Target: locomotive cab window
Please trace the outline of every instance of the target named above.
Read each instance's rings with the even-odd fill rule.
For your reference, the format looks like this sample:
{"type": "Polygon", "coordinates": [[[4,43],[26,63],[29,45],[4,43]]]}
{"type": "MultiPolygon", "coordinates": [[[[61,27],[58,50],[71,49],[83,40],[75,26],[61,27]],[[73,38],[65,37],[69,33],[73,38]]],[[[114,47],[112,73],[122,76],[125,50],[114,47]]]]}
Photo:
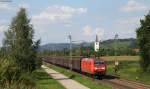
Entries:
{"type": "Polygon", "coordinates": [[[102,61],[95,61],[94,65],[95,63],[95,65],[104,64],[104,62],[102,61]]]}

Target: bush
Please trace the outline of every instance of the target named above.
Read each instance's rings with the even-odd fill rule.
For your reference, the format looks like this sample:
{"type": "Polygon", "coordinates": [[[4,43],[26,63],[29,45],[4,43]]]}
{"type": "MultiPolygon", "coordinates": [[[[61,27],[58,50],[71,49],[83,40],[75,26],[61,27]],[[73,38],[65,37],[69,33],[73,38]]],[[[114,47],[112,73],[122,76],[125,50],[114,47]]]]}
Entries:
{"type": "Polygon", "coordinates": [[[16,77],[20,75],[19,70],[15,64],[11,61],[9,60],[8,62],[8,59],[1,59],[0,62],[0,77],[1,83],[0,81],[1,85],[6,84],[9,86],[11,83],[14,83],[12,82],[18,78],[16,77]]]}
{"type": "Polygon", "coordinates": [[[21,69],[17,67],[19,66],[15,66],[17,65],[12,61],[7,59],[0,59],[0,89],[33,89],[35,86],[34,80],[31,75],[30,73],[24,73],[20,72],[20,70],[18,69],[21,69]]]}

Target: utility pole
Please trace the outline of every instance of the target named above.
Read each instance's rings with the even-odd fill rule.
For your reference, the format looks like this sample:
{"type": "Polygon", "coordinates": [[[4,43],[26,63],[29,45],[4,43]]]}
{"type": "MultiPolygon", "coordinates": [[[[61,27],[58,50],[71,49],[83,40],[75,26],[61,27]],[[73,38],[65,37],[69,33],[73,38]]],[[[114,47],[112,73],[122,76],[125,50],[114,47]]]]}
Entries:
{"type": "Polygon", "coordinates": [[[77,41],[72,41],[72,43],[78,42],[82,42],[80,44],[80,56],[84,57],[83,56],[82,53],[83,55],[82,51],[82,48],[85,41],[83,40],[75,40],[77,41]]]}
{"type": "Polygon", "coordinates": [[[68,37],[70,41],[70,70],[72,70],[72,38],[70,34],[68,37]]]}
{"type": "Polygon", "coordinates": [[[115,34],[114,41],[115,39],[115,56],[117,56],[117,51],[116,53],[117,48],[117,44],[118,34],[115,34]]]}
{"type": "Polygon", "coordinates": [[[119,63],[117,59],[117,44],[118,34],[115,34],[114,41],[115,39],[115,73],[117,73],[117,72],[119,68],[118,69],[119,63]]]}

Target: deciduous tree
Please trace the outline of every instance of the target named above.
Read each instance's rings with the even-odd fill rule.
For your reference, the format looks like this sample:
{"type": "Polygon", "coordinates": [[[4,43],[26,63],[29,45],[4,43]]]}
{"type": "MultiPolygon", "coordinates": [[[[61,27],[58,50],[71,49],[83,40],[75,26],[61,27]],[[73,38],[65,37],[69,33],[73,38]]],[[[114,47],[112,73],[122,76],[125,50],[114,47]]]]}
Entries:
{"type": "Polygon", "coordinates": [[[140,20],[141,25],[137,30],[137,37],[139,45],[140,51],[141,61],[140,59],[140,64],[143,71],[149,71],[150,73],[150,11],[145,17],[144,19],[140,20]]]}

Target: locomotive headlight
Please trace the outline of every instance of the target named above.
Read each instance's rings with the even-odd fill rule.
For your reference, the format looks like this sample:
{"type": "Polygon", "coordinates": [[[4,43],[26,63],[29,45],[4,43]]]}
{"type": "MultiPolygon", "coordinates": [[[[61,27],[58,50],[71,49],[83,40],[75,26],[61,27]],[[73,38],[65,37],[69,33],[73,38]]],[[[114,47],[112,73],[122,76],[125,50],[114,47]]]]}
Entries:
{"type": "Polygon", "coordinates": [[[95,71],[96,70],[99,68],[95,67],[95,71]]]}
{"type": "Polygon", "coordinates": [[[101,69],[105,70],[105,67],[101,67],[101,69]]]}

